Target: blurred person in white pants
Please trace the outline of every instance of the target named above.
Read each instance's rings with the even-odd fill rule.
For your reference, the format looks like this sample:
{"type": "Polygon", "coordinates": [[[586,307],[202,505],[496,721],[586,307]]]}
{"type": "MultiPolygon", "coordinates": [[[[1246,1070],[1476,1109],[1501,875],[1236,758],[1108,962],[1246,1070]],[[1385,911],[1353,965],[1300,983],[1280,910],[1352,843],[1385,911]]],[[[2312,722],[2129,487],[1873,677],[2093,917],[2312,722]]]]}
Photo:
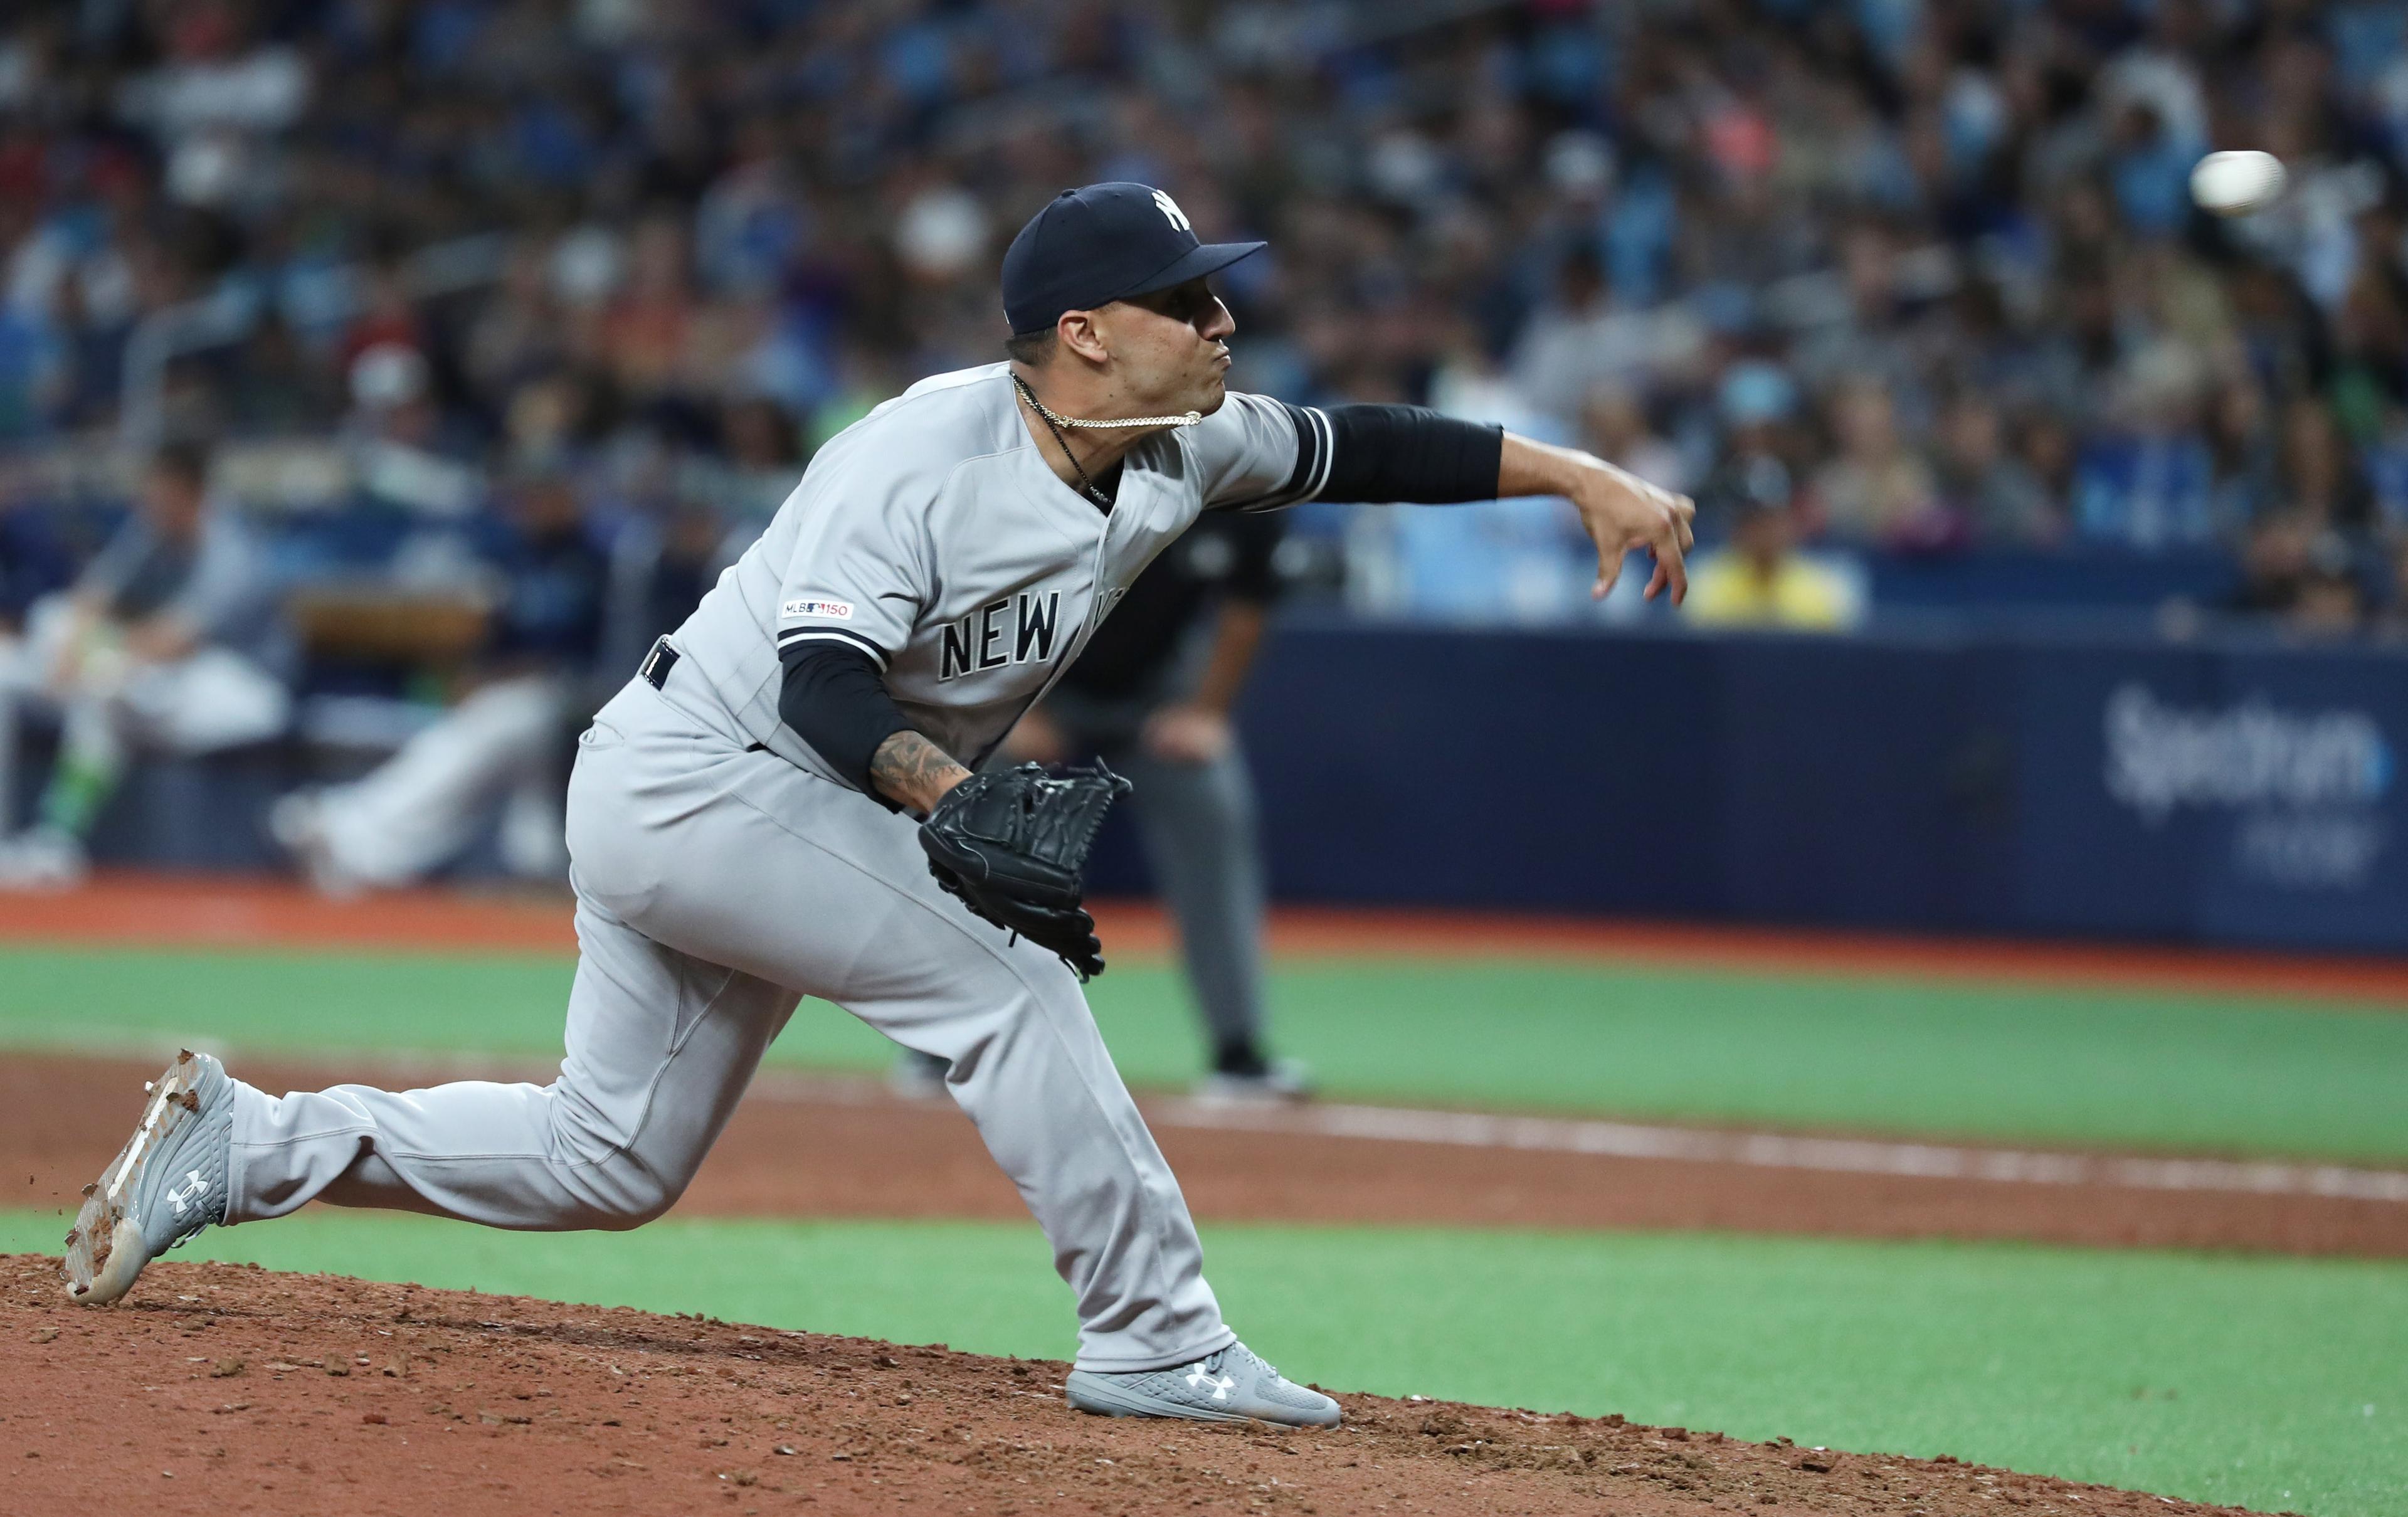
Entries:
{"type": "Polygon", "coordinates": [[[279,668],[290,649],[273,608],[273,586],[258,549],[234,510],[211,501],[207,489],[208,453],[197,446],[176,444],[157,451],[145,469],[134,514],[68,592],[32,606],[22,637],[0,637],[0,738],[14,766],[22,712],[31,708],[58,717],[62,741],[33,826],[0,845],[0,888],[67,888],[88,870],[87,839],[136,755],[148,751],[194,756],[265,741],[286,729],[293,703],[279,668]]]}
{"type": "Polygon", "coordinates": [[[336,895],[419,882],[471,848],[498,811],[500,860],[512,874],[534,879],[565,878],[564,793],[570,728],[588,712],[589,680],[599,645],[609,570],[606,556],[590,542],[576,493],[564,475],[544,472],[510,488],[500,533],[484,550],[504,589],[465,696],[375,770],[356,782],[285,796],[271,814],[271,830],[320,890],[336,895]]]}

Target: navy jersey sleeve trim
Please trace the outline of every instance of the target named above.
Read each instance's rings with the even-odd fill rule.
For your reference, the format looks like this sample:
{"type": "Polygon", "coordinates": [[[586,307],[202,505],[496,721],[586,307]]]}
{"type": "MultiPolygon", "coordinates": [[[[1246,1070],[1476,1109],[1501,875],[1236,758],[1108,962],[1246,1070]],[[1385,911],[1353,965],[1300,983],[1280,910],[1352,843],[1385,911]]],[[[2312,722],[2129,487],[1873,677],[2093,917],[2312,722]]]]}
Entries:
{"type": "Polygon", "coordinates": [[[1327,415],[1320,409],[1273,402],[1288,414],[1297,438],[1297,455],[1294,467],[1280,488],[1261,495],[1231,501],[1215,508],[1242,512],[1266,511],[1292,507],[1318,497],[1327,479],[1332,457],[1330,422],[1327,415]]]}

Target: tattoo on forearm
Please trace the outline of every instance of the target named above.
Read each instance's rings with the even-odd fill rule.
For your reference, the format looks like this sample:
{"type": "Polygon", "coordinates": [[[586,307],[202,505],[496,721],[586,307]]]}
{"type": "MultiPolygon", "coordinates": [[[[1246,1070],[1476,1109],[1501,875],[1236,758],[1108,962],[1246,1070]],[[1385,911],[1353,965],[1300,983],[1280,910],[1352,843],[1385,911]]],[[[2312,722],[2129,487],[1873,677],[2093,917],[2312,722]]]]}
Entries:
{"type": "Polygon", "coordinates": [[[967,777],[968,770],[920,733],[906,728],[891,735],[881,743],[871,757],[869,770],[874,784],[890,798],[925,812],[956,780],[967,777]]]}

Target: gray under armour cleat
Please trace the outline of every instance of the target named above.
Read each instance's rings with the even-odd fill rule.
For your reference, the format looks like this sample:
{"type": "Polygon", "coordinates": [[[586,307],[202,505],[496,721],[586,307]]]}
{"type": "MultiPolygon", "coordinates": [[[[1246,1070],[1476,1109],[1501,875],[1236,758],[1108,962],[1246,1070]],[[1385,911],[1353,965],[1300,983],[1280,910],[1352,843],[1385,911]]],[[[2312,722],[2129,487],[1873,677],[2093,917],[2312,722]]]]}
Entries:
{"type": "Polygon", "coordinates": [[[1310,1067],[1297,1059],[1282,1058],[1270,1061],[1257,1071],[1243,1073],[1216,1070],[1205,1076],[1193,1089],[1193,1097],[1200,1104],[1220,1107],[1241,1106],[1272,1106],[1308,1101],[1315,1095],[1315,1083],[1310,1067]]]}
{"type": "Polygon", "coordinates": [[[1287,1380],[1240,1342],[1188,1366],[1125,1374],[1073,1370],[1065,1385],[1068,1402],[1080,1410],[1105,1415],[1165,1417],[1211,1421],[1257,1421],[1286,1425],[1325,1427],[1338,1424],[1341,1410],[1334,1399],[1287,1380]]]}
{"type": "Polygon", "coordinates": [[[149,1262],[225,1217],[235,1085],[216,1058],[185,1051],[148,1090],[150,1099],[135,1133],[97,1182],[84,1190],[85,1200],[74,1228],[67,1234],[64,1268],[68,1296],[86,1305],[103,1305],[122,1298],[149,1262]]]}

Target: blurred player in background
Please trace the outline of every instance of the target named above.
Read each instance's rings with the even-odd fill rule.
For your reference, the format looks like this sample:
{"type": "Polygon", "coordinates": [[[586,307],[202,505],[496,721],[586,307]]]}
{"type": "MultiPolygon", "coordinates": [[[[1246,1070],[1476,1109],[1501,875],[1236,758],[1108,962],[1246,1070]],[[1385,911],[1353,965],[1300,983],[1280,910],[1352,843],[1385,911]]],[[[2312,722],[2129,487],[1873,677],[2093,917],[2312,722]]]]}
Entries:
{"type": "Polygon", "coordinates": [[[58,754],[31,828],[0,845],[0,888],[64,888],[79,882],[88,870],[87,839],[135,756],[144,751],[192,756],[267,741],[286,730],[293,702],[282,674],[293,650],[274,607],[274,588],[263,553],[235,510],[213,500],[208,489],[208,453],[198,445],[174,444],[150,456],[132,514],[71,590],[32,606],[22,638],[0,637],[0,743],[14,745],[20,706],[55,714],[62,729],[58,754]]]}
{"type": "Polygon", "coordinates": [[[460,856],[498,807],[504,866],[524,878],[565,875],[564,797],[571,731],[592,709],[594,667],[601,645],[610,565],[588,536],[576,491],[565,474],[538,469],[505,490],[506,513],[480,550],[501,590],[481,653],[461,700],[369,775],[352,783],[285,796],[270,815],[271,832],[320,890],[336,895],[415,882],[460,856]]]}
{"type": "MultiPolygon", "coordinates": [[[[1230,715],[1258,649],[1280,582],[1274,562],[1285,527],[1278,515],[1208,514],[1141,575],[1052,693],[1022,718],[1005,745],[1003,761],[1054,764],[1095,753],[1135,783],[1131,803],[1158,888],[1178,925],[1186,974],[1209,1039],[1211,1066],[1197,1094],[1211,1100],[1300,1099],[1311,1093],[1310,1072],[1298,1061],[1270,1057],[1264,1040],[1262,937],[1266,893],[1253,788],[1230,715]]],[[[942,1095],[945,1061],[909,1053],[897,1065],[896,1084],[910,1095],[942,1095]]]]}

